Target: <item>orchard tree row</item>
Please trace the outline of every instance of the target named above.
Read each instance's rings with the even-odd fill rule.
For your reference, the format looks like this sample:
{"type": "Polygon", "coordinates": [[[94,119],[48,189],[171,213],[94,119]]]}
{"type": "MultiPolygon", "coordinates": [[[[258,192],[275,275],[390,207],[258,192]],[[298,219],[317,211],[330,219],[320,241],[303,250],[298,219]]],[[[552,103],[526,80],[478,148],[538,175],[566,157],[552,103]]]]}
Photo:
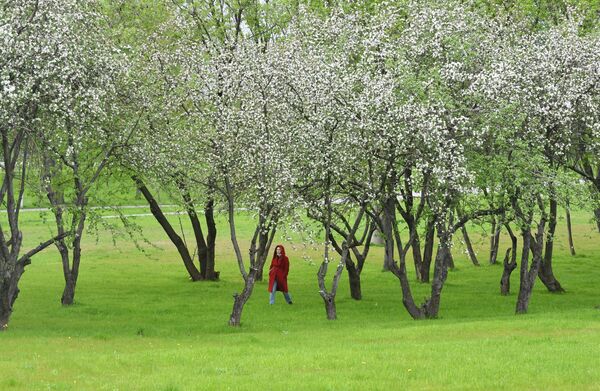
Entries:
{"type": "Polygon", "coordinates": [[[0,327],[5,330],[19,292],[18,283],[33,255],[54,244],[60,252],[65,279],[62,304],[73,304],[81,257],[81,240],[91,215],[90,197],[100,178],[124,172],[148,202],[153,215],[174,244],[192,281],[218,280],[215,255],[216,234],[215,210],[227,211],[229,233],[245,288],[235,296],[229,324],[239,326],[243,309],[263,271],[277,229],[285,224],[301,230],[305,216],[324,227],[323,259],[317,276],[328,319],[336,319],[335,299],[341,273],[347,268],[352,298],[361,300],[360,275],[376,231],[385,245],[384,267],[399,279],[404,306],[413,319],[434,318],[439,314],[442,292],[452,260],[452,243],[459,234],[466,244],[473,263],[479,265],[466,229],[467,222],[492,223],[489,263],[497,263],[501,232],[509,234],[512,246],[506,250],[501,292],[509,293],[511,272],[520,264],[520,283],[515,312],[525,314],[537,277],[553,292],[564,291],[551,267],[558,206],[579,205],[593,211],[600,230],[600,39],[594,1],[582,9],[566,7],[523,9],[509,2],[413,1],[402,4],[382,2],[345,2],[325,3],[185,1],[170,3],[61,0],[6,0],[0,9],[0,128],[2,136],[3,181],[0,193],[4,216],[0,229],[0,327]],[[27,183],[45,197],[56,221],[55,236],[31,249],[24,248],[19,216],[27,183]],[[167,219],[152,189],[167,190],[189,216],[195,241],[189,246],[167,219]],[[255,211],[256,225],[252,238],[237,237],[236,211],[242,207],[255,211]],[[415,301],[407,268],[414,268],[417,282],[431,285],[431,294],[422,304],[415,301]]]}

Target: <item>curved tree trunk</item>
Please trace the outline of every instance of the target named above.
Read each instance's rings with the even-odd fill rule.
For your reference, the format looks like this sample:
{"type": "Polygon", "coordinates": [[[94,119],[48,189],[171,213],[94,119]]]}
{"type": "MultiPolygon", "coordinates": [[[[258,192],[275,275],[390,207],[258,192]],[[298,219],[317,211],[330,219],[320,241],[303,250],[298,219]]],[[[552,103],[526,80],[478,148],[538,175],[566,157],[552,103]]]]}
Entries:
{"type": "Polygon", "coordinates": [[[158,203],[140,178],[136,176],[132,176],[132,178],[135,182],[137,187],[141,192],[148,203],[150,207],[151,212],[167,234],[172,243],[174,244],[177,250],[192,281],[197,281],[202,280],[202,275],[194,263],[185,243],[179,235],[175,231],[162,211],[158,203]]]}
{"type": "Polygon", "coordinates": [[[540,266],[539,274],[538,275],[541,280],[549,291],[555,293],[559,293],[564,292],[564,290],[559,282],[555,277],[552,266],[553,250],[554,238],[556,229],[557,217],[557,202],[553,197],[550,201],[550,212],[548,222],[548,229],[543,260],[540,266]]]}
{"type": "Polygon", "coordinates": [[[507,231],[510,236],[512,245],[511,248],[507,249],[505,257],[503,263],[504,267],[503,274],[501,280],[501,295],[505,296],[510,293],[510,277],[517,265],[516,261],[517,253],[517,238],[513,233],[509,225],[506,224],[507,231]]]}
{"type": "Polygon", "coordinates": [[[509,295],[510,291],[510,277],[513,271],[516,267],[516,254],[511,248],[507,249],[503,263],[504,268],[503,270],[503,274],[501,278],[500,287],[501,285],[500,291],[501,295],[505,296],[509,295]],[[509,261],[512,253],[513,255],[513,260],[509,261]]]}
{"type": "Polygon", "coordinates": [[[474,266],[480,266],[471,242],[465,225],[461,226],[461,230],[465,244],[466,247],[470,258],[474,266]]]}
{"type": "Polygon", "coordinates": [[[598,231],[600,234],[600,208],[596,208],[594,211],[594,214],[597,226],[598,231]]]}
{"type": "MultiPolygon", "coordinates": [[[[400,239],[400,235],[396,224],[394,224],[394,236],[400,259],[399,266],[394,262],[392,264],[392,268],[391,270],[395,276],[399,279],[402,293],[402,302],[405,308],[411,317],[416,320],[425,318],[426,317],[424,309],[417,306],[414,300],[407,275],[406,268],[406,255],[408,248],[404,249],[401,244],[400,239]]],[[[412,238],[409,238],[409,243],[407,244],[409,247],[412,238]]]]}
{"type": "Polygon", "coordinates": [[[241,321],[242,313],[244,306],[250,297],[252,293],[256,281],[256,277],[257,269],[251,269],[247,276],[245,280],[244,287],[241,294],[235,293],[234,296],[234,303],[231,315],[230,314],[229,325],[232,326],[241,326],[241,321]]]}
{"type": "Polygon", "coordinates": [[[74,299],[76,282],[72,277],[70,262],[70,253],[68,248],[64,241],[58,241],[56,245],[60,255],[63,269],[63,274],[65,281],[65,286],[61,298],[61,304],[65,305],[69,305],[73,304],[74,299]]]}

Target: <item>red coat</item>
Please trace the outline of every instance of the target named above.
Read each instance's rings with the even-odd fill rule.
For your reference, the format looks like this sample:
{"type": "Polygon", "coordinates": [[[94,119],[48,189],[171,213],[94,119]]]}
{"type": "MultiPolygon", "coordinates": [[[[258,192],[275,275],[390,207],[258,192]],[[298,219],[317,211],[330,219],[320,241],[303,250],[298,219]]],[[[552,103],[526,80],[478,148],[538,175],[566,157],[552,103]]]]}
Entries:
{"type": "Polygon", "coordinates": [[[287,279],[289,268],[289,259],[285,254],[285,250],[283,246],[279,245],[275,248],[280,247],[282,251],[281,257],[277,257],[276,249],[271,262],[269,273],[269,282],[268,291],[272,292],[273,287],[275,280],[277,283],[277,291],[288,292],[287,279]]]}

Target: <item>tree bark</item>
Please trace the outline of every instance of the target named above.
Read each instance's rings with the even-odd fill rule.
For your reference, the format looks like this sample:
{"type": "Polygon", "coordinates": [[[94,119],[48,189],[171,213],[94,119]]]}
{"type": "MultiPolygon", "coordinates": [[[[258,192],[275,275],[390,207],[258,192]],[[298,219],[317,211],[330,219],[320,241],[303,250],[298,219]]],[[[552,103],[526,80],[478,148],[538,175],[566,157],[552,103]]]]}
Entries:
{"type": "MultiPolygon", "coordinates": [[[[446,250],[446,254],[444,254],[445,261],[448,269],[452,270],[455,269],[455,265],[452,253],[450,248],[447,248],[446,250]]],[[[439,250],[438,248],[438,252],[439,254],[439,250]]],[[[436,257],[437,259],[437,255],[436,253],[436,257]]]]}
{"type": "Polygon", "coordinates": [[[205,240],[199,219],[192,199],[187,186],[182,179],[178,181],[178,186],[181,192],[185,204],[186,210],[192,226],[195,238],[201,277],[202,280],[214,280],[218,279],[218,274],[214,269],[214,262],[216,229],[213,212],[214,200],[208,200],[204,208],[205,216],[205,220],[207,224],[208,234],[207,239],[205,240]]]}
{"type": "Polygon", "coordinates": [[[337,318],[336,306],[335,301],[335,297],[330,294],[326,294],[323,298],[325,304],[326,314],[328,320],[336,320],[337,318]]]}
{"type": "MultiPolygon", "coordinates": [[[[340,278],[344,268],[348,261],[350,251],[350,247],[354,248],[358,243],[355,239],[355,235],[366,209],[366,205],[362,205],[353,225],[347,234],[341,246],[341,258],[337,266],[330,291],[326,289],[325,279],[330,260],[329,249],[332,236],[332,206],[329,192],[325,201],[327,209],[326,219],[324,223],[326,243],[325,244],[323,261],[321,264],[317,273],[319,292],[324,302],[326,314],[328,320],[333,320],[337,319],[335,301],[340,278]]],[[[328,192],[330,187],[330,178],[328,175],[327,182],[327,186],[328,192]]]]}
{"type": "Polygon", "coordinates": [[[501,280],[501,295],[505,296],[510,293],[510,277],[517,265],[516,261],[517,253],[517,239],[509,225],[505,224],[508,233],[511,239],[511,248],[507,249],[505,257],[503,263],[504,267],[503,274],[501,280]]]}
{"type": "Polygon", "coordinates": [[[600,208],[596,208],[594,211],[594,214],[597,226],[598,231],[600,234],[600,208]]]}
{"type": "Polygon", "coordinates": [[[256,281],[263,281],[263,271],[276,231],[277,218],[274,214],[269,224],[265,220],[261,220],[255,232],[255,234],[252,240],[250,252],[251,252],[251,265],[253,265],[257,268],[256,281]],[[268,229],[265,233],[265,224],[268,224],[268,229]],[[256,246],[256,242],[258,239],[258,246],[256,246]]]}
{"type": "Polygon", "coordinates": [[[412,245],[412,251],[415,269],[415,272],[417,281],[422,282],[423,280],[422,272],[423,266],[423,261],[421,255],[420,241],[416,225],[417,224],[413,222],[414,227],[409,228],[414,231],[414,237],[412,245]]]}
{"type": "MultiPolygon", "coordinates": [[[[321,265],[317,274],[319,288],[319,292],[324,302],[326,314],[328,320],[337,320],[335,301],[336,296],[340,278],[348,257],[349,251],[347,243],[350,239],[350,235],[342,245],[343,247],[343,253],[336,269],[333,280],[331,291],[329,293],[325,286],[325,278],[327,274],[329,259],[329,255],[328,244],[326,244],[325,249],[324,260],[321,265]]],[[[330,233],[330,227],[326,226],[326,237],[329,237],[330,233]]],[[[360,214],[362,215],[362,210],[360,214]]]]}
{"type": "Polygon", "coordinates": [[[355,300],[362,300],[361,283],[360,273],[352,260],[350,254],[346,261],[346,268],[348,273],[351,297],[355,300]]]}
{"type": "Polygon", "coordinates": [[[76,281],[72,277],[70,265],[70,253],[68,248],[63,239],[55,244],[57,248],[61,257],[61,259],[63,270],[63,274],[65,281],[65,285],[61,299],[61,304],[66,305],[71,305],[74,301],[76,281]]]}
{"type": "Polygon", "coordinates": [[[65,286],[61,300],[62,305],[73,305],[75,294],[75,290],[78,278],[81,256],[81,240],[84,228],[86,217],[86,213],[85,209],[87,205],[87,198],[85,198],[79,202],[83,205],[78,205],[80,215],[73,217],[74,222],[77,218],[78,222],[73,240],[73,257],[72,262],[69,266],[68,248],[67,251],[67,257],[62,257],[63,265],[63,270],[66,271],[65,276],[65,286]]]}
{"type": "Polygon", "coordinates": [[[229,177],[225,176],[225,185],[228,208],[228,216],[230,232],[230,239],[233,246],[240,272],[244,281],[244,288],[241,294],[234,293],[234,303],[231,315],[229,321],[230,326],[240,326],[242,313],[244,307],[251,295],[255,284],[258,272],[263,268],[266,257],[261,256],[262,252],[267,252],[271,244],[277,228],[278,214],[274,207],[267,205],[262,205],[259,214],[259,219],[257,227],[250,246],[249,254],[250,260],[249,270],[247,273],[237,237],[235,219],[234,194],[229,177]],[[261,236],[258,240],[259,244],[257,250],[256,243],[260,233],[261,236]]]}
{"type": "MultiPolygon", "coordinates": [[[[519,292],[516,307],[516,314],[523,314],[527,312],[530,299],[537,276],[542,262],[545,225],[546,221],[546,217],[542,217],[538,224],[538,228],[535,239],[533,238],[530,227],[522,227],[523,247],[521,262],[520,276],[521,278],[519,292]],[[533,252],[533,258],[531,264],[529,268],[529,252],[533,252]]],[[[543,204],[539,200],[539,205],[543,204]]]]}
{"type": "Polygon", "coordinates": [[[570,252],[571,255],[574,256],[576,255],[573,238],[572,229],[571,218],[569,202],[567,198],[566,205],[566,220],[568,233],[568,237],[570,252]]]}
{"type": "Polygon", "coordinates": [[[449,250],[449,237],[441,236],[438,234],[440,242],[436,257],[434,271],[434,276],[432,282],[430,298],[424,303],[423,307],[424,313],[426,318],[437,318],[439,311],[442,290],[448,274],[448,266],[450,263],[451,254],[449,250]]]}
{"type": "Polygon", "coordinates": [[[531,231],[528,229],[523,231],[523,241],[520,272],[520,287],[516,307],[516,314],[522,314],[527,312],[529,300],[533,289],[532,282],[529,276],[529,263],[530,241],[531,231]]]}
{"type": "Polygon", "coordinates": [[[540,279],[549,291],[553,293],[559,293],[564,292],[564,290],[559,282],[555,277],[552,266],[553,250],[554,238],[556,229],[557,217],[557,202],[555,198],[550,198],[550,210],[548,222],[548,230],[546,237],[545,250],[543,260],[540,266],[539,274],[538,275],[540,279]]]}
{"type": "MultiPolygon", "coordinates": [[[[367,223],[361,237],[357,238],[355,234],[350,239],[353,245],[345,261],[345,265],[348,272],[351,297],[356,300],[362,300],[361,281],[361,273],[367,256],[369,252],[372,238],[376,229],[376,223],[367,217],[367,223]],[[364,246],[361,253],[356,247],[362,245],[364,246]],[[356,264],[352,258],[352,254],[356,260],[356,264]]],[[[345,230],[339,226],[331,224],[332,229],[344,238],[348,238],[353,229],[347,219],[342,215],[338,214],[345,228],[345,230]]],[[[333,234],[330,234],[329,239],[332,246],[342,258],[344,254],[343,245],[339,245],[333,234]]],[[[322,224],[326,224],[327,220],[322,220],[312,216],[310,217],[320,221],[322,224]]]]}
{"type": "Polygon", "coordinates": [[[466,247],[470,258],[474,266],[480,266],[479,262],[478,261],[474,250],[472,246],[472,244],[468,235],[466,227],[463,225],[461,228],[461,230],[465,244],[466,247]]]}
{"type": "Polygon", "coordinates": [[[430,271],[431,263],[433,255],[433,250],[435,239],[435,218],[431,218],[428,222],[422,263],[421,276],[421,282],[428,283],[430,279],[430,271]]]}
{"type": "MultiPolygon", "coordinates": [[[[405,308],[414,320],[426,318],[423,307],[419,308],[415,303],[411,290],[406,270],[406,255],[408,248],[403,248],[401,244],[399,231],[396,224],[394,224],[394,236],[400,260],[398,267],[393,261],[391,271],[399,280],[402,293],[402,301],[405,308]]],[[[407,246],[411,245],[411,239],[410,237],[407,246]]]]}
{"type": "Polygon", "coordinates": [[[158,203],[140,178],[136,176],[132,176],[132,178],[135,182],[137,187],[141,192],[148,203],[150,207],[151,212],[159,223],[171,241],[175,246],[192,281],[197,281],[202,280],[202,275],[195,265],[191,256],[183,240],[175,231],[162,211],[158,203]]]}
{"type": "Polygon", "coordinates": [[[492,220],[492,234],[490,248],[490,257],[489,264],[497,264],[497,257],[499,249],[499,245],[501,230],[502,226],[498,220],[498,218],[494,216],[492,220]]]}
{"type": "Polygon", "coordinates": [[[382,233],[384,238],[384,243],[385,247],[384,252],[384,257],[383,270],[387,271],[391,270],[391,265],[393,264],[394,254],[393,223],[395,221],[394,217],[395,213],[395,206],[394,201],[391,197],[385,201],[383,211],[383,215],[382,219],[383,225],[383,229],[382,233]]]}
{"type": "Polygon", "coordinates": [[[19,291],[17,284],[23,271],[15,270],[11,272],[2,271],[3,278],[0,281],[0,332],[5,331],[8,327],[9,320],[13,310],[13,305],[18,295],[19,291]]]}
{"type": "Polygon", "coordinates": [[[231,315],[230,314],[229,325],[232,326],[237,327],[241,325],[241,319],[242,313],[244,306],[250,297],[252,293],[255,284],[257,269],[251,269],[244,281],[244,287],[241,294],[235,293],[234,296],[234,303],[231,315]]]}
{"type": "MultiPolygon", "coordinates": [[[[76,197],[74,203],[75,208],[70,225],[75,234],[73,238],[72,246],[73,248],[72,261],[70,250],[66,244],[64,239],[59,240],[55,243],[61,257],[65,286],[61,298],[61,304],[66,306],[73,305],[81,258],[81,240],[85,224],[88,199],[84,194],[87,192],[78,176],[79,164],[75,158],[72,168],[74,172],[74,188],[76,197]]],[[[58,233],[63,235],[65,232],[64,212],[63,207],[65,203],[64,192],[59,188],[55,188],[52,180],[54,175],[56,175],[56,162],[50,155],[45,155],[43,163],[43,179],[46,184],[46,194],[52,208],[58,233]]]]}
{"type": "Polygon", "coordinates": [[[209,280],[219,280],[219,272],[215,270],[215,259],[216,239],[217,231],[214,216],[214,199],[209,199],[206,203],[204,209],[205,218],[207,226],[207,231],[208,231],[206,240],[207,244],[207,252],[205,266],[202,274],[204,279],[209,280]]]}

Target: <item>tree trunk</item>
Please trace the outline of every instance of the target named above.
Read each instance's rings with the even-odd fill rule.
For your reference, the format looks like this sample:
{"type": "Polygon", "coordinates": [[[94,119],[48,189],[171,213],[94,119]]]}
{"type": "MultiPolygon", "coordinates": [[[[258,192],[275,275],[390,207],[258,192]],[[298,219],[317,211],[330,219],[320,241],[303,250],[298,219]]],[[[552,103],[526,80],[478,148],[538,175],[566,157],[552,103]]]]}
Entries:
{"type": "Polygon", "coordinates": [[[466,229],[465,225],[464,224],[461,228],[461,233],[462,231],[464,241],[470,258],[474,266],[480,266],[479,262],[478,261],[474,250],[466,229]]]}
{"type": "Polygon", "coordinates": [[[86,216],[85,208],[87,204],[87,200],[83,200],[83,205],[79,205],[80,210],[79,211],[78,222],[73,240],[73,256],[72,263],[69,268],[68,250],[65,245],[66,253],[66,266],[65,263],[65,258],[63,255],[63,270],[66,271],[65,276],[65,288],[60,302],[64,305],[72,305],[74,301],[75,291],[78,278],[81,256],[81,242],[86,216]]]}
{"type": "MultiPolygon", "coordinates": [[[[344,245],[344,252],[336,270],[333,279],[332,287],[330,292],[327,291],[325,287],[325,278],[327,273],[328,261],[323,261],[317,274],[320,291],[319,292],[324,302],[327,318],[329,320],[337,320],[336,311],[335,300],[338,284],[344,267],[347,261],[348,249],[345,242],[344,245]]],[[[326,252],[324,259],[328,259],[328,253],[326,252]]]]}
{"type": "Polygon", "coordinates": [[[447,267],[450,263],[451,254],[449,250],[449,237],[440,237],[440,245],[439,245],[436,257],[434,271],[434,275],[431,288],[431,296],[425,303],[423,306],[424,314],[426,318],[436,318],[439,312],[441,293],[448,274],[447,267]]]}
{"type": "Polygon", "coordinates": [[[401,256],[400,266],[392,269],[393,273],[398,277],[400,283],[402,294],[402,302],[405,308],[411,317],[415,320],[422,319],[425,317],[424,313],[415,303],[410,287],[406,271],[406,266],[405,262],[404,257],[401,256]]]}
{"type": "Polygon", "coordinates": [[[450,248],[449,248],[445,251],[448,253],[444,255],[446,264],[448,269],[452,270],[455,269],[455,265],[452,253],[450,248]]]}
{"type": "MultiPolygon", "coordinates": [[[[367,205],[362,205],[353,225],[342,244],[341,250],[341,258],[337,266],[330,291],[327,290],[325,283],[325,278],[327,274],[328,265],[330,261],[329,256],[330,238],[332,238],[331,223],[332,208],[330,196],[328,194],[326,198],[327,214],[327,218],[324,223],[326,243],[325,244],[323,261],[320,266],[317,275],[319,289],[319,293],[324,301],[327,318],[329,320],[333,320],[337,319],[335,301],[340,278],[344,268],[348,262],[350,253],[349,244],[353,247],[356,245],[354,238],[367,205]]],[[[328,176],[328,188],[331,181],[328,176]]],[[[395,211],[392,204],[392,211],[395,211]]]]}
{"type": "Polygon", "coordinates": [[[596,208],[594,211],[595,218],[597,226],[598,231],[600,234],[600,208],[596,208]]]}
{"type": "Polygon", "coordinates": [[[505,258],[503,262],[504,267],[503,274],[501,280],[501,295],[505,296],[509,295],[510,291],[510,278],[511,274],[516,267],[517,266],[516,261],[516,254],[513,250],[509,248],[506,252],[505,258]],[[511,257],[511,253],[513,259],[509,263],[509,258],[511,257]]]}
{"type": "Polygon", "coordinates": [[[335,295],[327,294],[322,297],[324,298],[323,299],[325,304],[326,315],[328,320],[336,320],[337,318],[335,299],[335,295]]]}
{"type": "Polygon", "coordinates": [[[265,218],[260,218],[251,242],[250,250],[250,266],[256,269],[256,273],[255,277],[256,281],[262,281],[263,275],[263,271],[277,228],[277,213],[272,212],[273,211],[267,207],[265,212],[272,217],[269,223],[265,218]],[[258,240],[258,247],[256,244],[258,240]]]}
{"type": "Polygon", "coordinates": [[[383,270],[387,271],[391,270],[391,265],[393,264],[394,254],[394,250],[393,229],[392,225],[395,220],[394,218],[395,212],[395,207],[394,200],[390,198],[391,199],[386,200],[383,210],[383,230],[382,234],[384,238],[384,244],[385,246],[383,270]]]}
{"type": "Polygon", "coordinates": [[[546,218],[542,217],[537,230],[536,236],[534,241],[530,228],[522,228],[523,244],[523,250],[521,264],[521,277],[520,286],[516,309],[516,314],[523,314],[527,312],[530,298],[533,290],[534,284],[538,275],[542,261],[544,244],[544,235],[546,218]],[[533,254],[533,258],[531,264],[529,268],[529,254],[530,250],[533,254]]]}
{"type": "Polygon", "coordinates": [[[8,322],[11,314],[10,311],[6,311],[5,313],[4,309],[0,308],[0,332],[7,330],[8,326],[8,322]]]}
{"type": "Polygon", "coordinates": [[[559,282],[555,277],[552,266],[553,250],[554,238],[556,229],[557,217],[557,202],[553,197],[550,201],[550,211],[548,223],[548,231],[546,237],[545,250],[543,260],[541,264],[538,276],[550,292],[557,293],[565,292],[564,290],[559,282]]]}
{"type": "Polygon", "coordinates": [[[394,236],[400,259],[399,266],[394,262],[391,270],[395,276],[399,279],[402,293],[402,301],[405,308],[414,320],[425,318],[424,311],[416,305],[412,294],[406,270],[406,252],[403,248],[400,242],[400,235],[396,224],[394,224],[394,236]]]}
{"type": "Polygon", "coordinates": [[[217,233],[216,224],[214,218],[214,200],[211,199],[205,204],[204,211],[208,234],[206,239],[207,245],[206,266],[203,273],[203,277],[207,280],[219,280],[219,272],[215,270],[215,260],[216,238],[217,233]]]}
{"type": "Polygon", "coordinates": [[[529,276],[529,269],[528,271],[529,263],[530,241],[531,231],[529,230],[523,230],[523,243],[520,272],[520,287],[516,307],[516,314],[523,314],[527,312],[529,300],[533,289],[532,282],[529,276]]]}
{"type": "Polygon", "coordinates": [[[424,277],[421,275],[423,267],[423,263],[421,255],[420,241],[416,225],[414,222],[411,223],[415,226],[410,229],[415,231],[411,234],[414,235],[412,246],[412,251],[415,269],[415,272],[417,281],[422,282],[424,277]]]}
{"type": "Polygon", "coordinates": [[[5,278],[0,279],[0,332],[7,330],[9,320],[11,315],[14,301],[9,292],[11,291],[11,282],[12,278],[5,278]]]}
{"type": "Polygon", "coordinates": [[[74,303],[75,291],[78,278],[78,273],[80,261],[80,254],[73,253],[73,263],[72,268],[65,276],[65,285],[61,299],[61,304],[65,306],[71,305],[74,303]]]}
{"type": "Polygon", "coordinates": [[[24,264],[9,259],[7,263],[17,264],[12,271],[0,270],[0,332],[4,331],[7,329],[9,321],[13,311],[13,306],[17,298],[20,291],[18,287],[18,283],[24,271],[24,264]]]}
{"type": "Polygon", "coordinates": [[[178,185],[185,203],[186,210],[192,226],[195,238],[201,277],[202,280],[217,280],[218,276],[214,269],[214,263],[216,228],[214,220],[213,209],[214,200],[207,201],[204,208],[205,216],[205,220],[207,224],[208,234],[206,241],[204,236],[198,216],[196,212],[196,208],[186,185],[184,181],[179,181],[178,185]]]}
{"type": "Polygon", "coordinates": [[[433,255],[433,250],[435,239],[435,219],[433,218],[428,222],[422,263],[421,276],[421,282],[428,283],[430,279],[430,271],[431,263],[433,255]]]}
{"type": "Polygon", "coordinates": [[[65,285],[61,299],[61,304],[65,305],[69,305],[73,304],[75,292],[76,281],[72,278],[72,274],[70,264],[70,255],[69,250],[67,246],[64,242],[64,239],[56,243],[57,248],[61,257],[61,259],[63,270],[63,274],[65,281],[65,285]]]}
{"type": "Polygon", "coordinates": [[[72,305],[74,301],[76,281],[75,280],[72,276],[69,276],[65,278],[66,281],[65,286],[61,299],[61,304],[66,306],[71,305],[72,305]]]}
{"type": "Polygon", "coordinates": [[[566,220],[568,233],[568,237],[570,252],[571,255],[574,256],[576,255],[573,238],[572,229],[569,201],[567,199],[566,204],[566,220]]]}
{"type": "Polygon", "coordinates": [[[499,249],[499,244],[502,225],[498,222],[496,217],[493,217],[492,224],[492,233],[490,251],[490,257],[489,264],[497,264],[497,257],[499,249]]]}
{"type": "Polygon", "coordinates": [[[507,231],[511,238],[512,247],[507,250],[503,263],[504,267],[503,274],[501,280],[501,295],[505,296],[510,293],[510,278],[511,274],[517,265],[516,261],[517,253],[517,238],[513,233],[509,225],[506,224],[507,231]]]}
{"type": "Polygon", "coordinates": [[[235,293],[233,297],[234,297],[234,303],[231,315],[230,314],[229,325],[237,327],[241,325],[241,319],[242,313],[244,306],[250,297],[251,296],[256,279],[256,269],[251,269],[247,276],[245,280],[244,287],[241,294],[235,293]]]}
{"type": "Polygon", "coordinates": [[[349,281],[350,287],[350,291],[351,297],[355,300],[362,300],[361,284],[360,273],[356,267],[350,256],[347,257],[346,264],[346,268],[348,272],[349,281]]]}
{"type": "Polygon", "coordinates": [[[195,265],[191,256],[183,240],[175,231],[162,211],[159,205],[141,179],[135,176],[131,176],[138,188],[142,193],[144,197],[149,204],[151,212],[167,234],[169,238],[176,248],[192,281],[197,281],[202,280],[202,275],[195,265]]]}

